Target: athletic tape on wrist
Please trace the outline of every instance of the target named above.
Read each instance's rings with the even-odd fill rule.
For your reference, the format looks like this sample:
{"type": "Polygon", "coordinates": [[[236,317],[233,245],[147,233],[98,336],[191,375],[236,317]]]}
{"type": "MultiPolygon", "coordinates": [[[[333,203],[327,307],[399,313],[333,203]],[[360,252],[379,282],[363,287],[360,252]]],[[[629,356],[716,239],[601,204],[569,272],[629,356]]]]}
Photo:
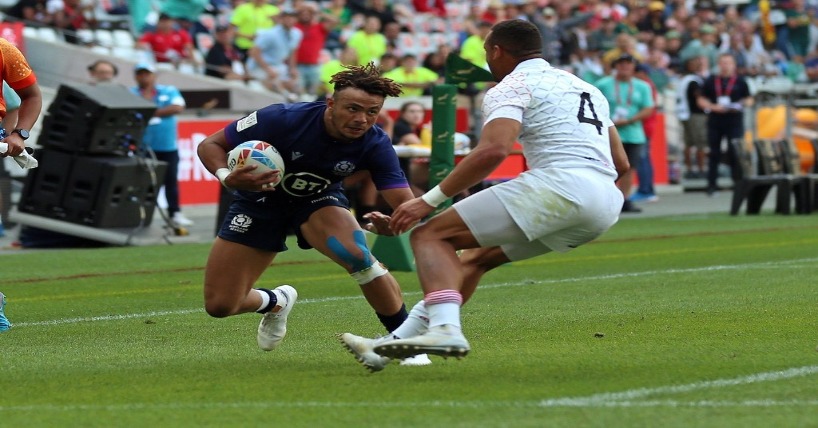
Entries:
{"type": "Polygon", "coordinates": [[[214,175],[215,175],[223,186],[228,187],[225,182],[226,178],[230,174],[230,170],[227,168],[220,168],[218,169],[217,169],[214,175]]]}
{"type": "Polygon", "coordinates": [[[439,184],[420,197],[427,203],[435,208],[450,198],[444,194],[441,190],[439,184]]]}

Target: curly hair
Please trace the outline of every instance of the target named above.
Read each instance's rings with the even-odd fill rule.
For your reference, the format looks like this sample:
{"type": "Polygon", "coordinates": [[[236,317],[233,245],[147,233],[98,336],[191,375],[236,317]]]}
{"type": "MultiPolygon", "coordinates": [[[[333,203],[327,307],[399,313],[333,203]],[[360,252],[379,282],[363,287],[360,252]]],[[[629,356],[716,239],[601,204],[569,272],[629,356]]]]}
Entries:
{"type": "Polygon", "coordinates": [[[347,88],[356,88],[371,94],[385,97],[389,96],[396,97],[402,93],[402,89],[401,85],[388,78],[382,77],[380,68],[372,62],[362,66],[350,66],[344,65],[345,70],[337,73],[333,75],[329,83],[334,85],[334,91],[337,92],[347,88]]]}

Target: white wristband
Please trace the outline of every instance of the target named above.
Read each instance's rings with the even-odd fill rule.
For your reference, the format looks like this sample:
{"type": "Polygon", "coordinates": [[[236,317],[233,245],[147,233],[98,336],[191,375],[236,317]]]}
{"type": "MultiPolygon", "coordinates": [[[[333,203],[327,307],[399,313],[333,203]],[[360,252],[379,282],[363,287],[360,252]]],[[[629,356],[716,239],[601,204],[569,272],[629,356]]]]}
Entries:
{"type": "Polygon", "coordinates": [[[423,195],[421,197],[426,203],[434,207],[438,206],[450,198],[444,194],[438,185],[433,188],[427,192],[423,195]]]}
{"type": "Polygon", "coordinates": [[[225,182],[225,181],[227,177],[231,172],[228,168],[220,168],[216,170],[214,175],[216,176],[223,186],[228,187],[225,182]]]}

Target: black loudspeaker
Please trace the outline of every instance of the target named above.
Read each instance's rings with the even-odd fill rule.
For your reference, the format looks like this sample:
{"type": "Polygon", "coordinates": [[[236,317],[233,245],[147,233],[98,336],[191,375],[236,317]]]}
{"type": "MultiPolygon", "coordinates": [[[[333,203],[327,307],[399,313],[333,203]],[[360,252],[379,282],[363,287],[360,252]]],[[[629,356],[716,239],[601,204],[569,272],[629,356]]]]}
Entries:
{"type": "Polygon", "coordinates": [[[126,154],[140,145],[147,122],[155,114],[156,107],[152,102],[132,93],[122,85],[110,84],[90,85],[84,84],[60,85],[54,100],[49,107],[38,142],[39,146],[92,154],[126,154]]]}
{"type": "Polygon", "coordinates": [[[69,179],[63,201],[68,220],[77,223],[102,228],[131,227],[150,224],[156,204],[156,198],[167,167],[167,163],[134,157],[76,157],[69,179]]]}
{"type": "Polygon", "coordinates": [[[71,154],[54,150],[44,149],[35,151],[34,156],[38,161],[38,167],[29,171],[25,181],[18,205],[19,211],[56,219],[65,220],[66,214],[62,204],[62,200],[75,157],[71,154]]]}
{"type": "Polygon", "coordinates": [[[41,150],[38,158],[40,165],[30,173],[25,185],[19,206],[19,211],[98,228],[123,228],[150,225],[156,204],[156,198],[167,168],[167,163],[136,157],[108,156],[83,156],[65,153],[55,150],[41,150]]]}

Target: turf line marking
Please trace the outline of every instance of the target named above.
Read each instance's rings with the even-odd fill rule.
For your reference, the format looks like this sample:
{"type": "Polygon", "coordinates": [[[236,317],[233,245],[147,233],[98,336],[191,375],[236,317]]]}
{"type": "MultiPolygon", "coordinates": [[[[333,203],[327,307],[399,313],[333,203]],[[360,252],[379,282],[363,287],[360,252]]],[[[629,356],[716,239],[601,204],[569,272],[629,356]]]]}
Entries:
{"type": "Polygon", "coordinates": [[[265,402],[159,403],[137,403],[89,405],[85,404],[0,406],[0,412],[21,411],[53,411],[62,412],[96,410],[117,411],[132,411],[168,409],[175,410],[190,409],[283,408],[380,408],[426,407],[447,408],[524,407],[557,408],[646,407],[745,407],[818,406],[818,400],[777,400],[771,399],[732,401],[697,400],[691,401],[663,400],[632,401],[658,394],[675,394],[701,390],[784,380],[818,374],[818,366],[804,366],[784,370],[758,373],[745,376],[686,384],[634,389],[620,392],[595,394],[587,397],[571,397],[531,401],[441,401],[419,402],[375,402],[307,401],[289,402],[284,400],[265,402]]]}
{"type": "MultiPolygon", "coordinates": [[[[573,283],[585,281],[595,281],[667,274],[679,274],[759,268],[778,265],[807,264],[818,262],[818,258],[807,258],[784,261],[776,261],[746,264],[709,266],[696,268],[658,270],[568,278],[537,280],[528,280],[506,283],[485,284],[478,287],[482,289],[486,289],[517,286],[524,286],[540,284],[550,284],[573,283]]],[[[203,312],[202,308],[190,309],[159,311],[131,314],[120,314],[89,317],[81,317],[52,320],[14,323],[14,328],[40,326],[48,326],[86,322],[113,321],[171,315],[183,315],[203,312]]],[[[298,304],[322,303],[335,301],[362,300],[363,296],[338,296],[299,300],[298,304]]],[[[419,291],[403,293],[408,296],[423,294],[419,291]]]]}
{"type": "Polygon", "coordinates": [[[193,309],[166,311],[156,311],[134,314],[121,314],[100,316],[69,318],[53,320],[30,322],[21,322],[12,324],[13,328],[37,326],[48,326],[86,322],[113,321],[157,316],[191,314],[204,311],[201,308],[199,309],[193,309]]]}
{"type": "Polygon", "coordinates": [[[672,269],[621,273],[581,277],[553,279],[537,280],[532,279],[510,283],[500,283],[480,285],[478,289],[496,288],[503,287],[524,285],[545,284],[573,283],[587,281],[594,281],[668,274],[684,274],[719,271],[740,270],[759,268],[767,268],[771,266],[782,265],[793,265],[803,264],[807,266],[811,263],[818,262],[818,258],[809,258],[805,259],[798,259],[783,261],[777,261],[730,265],[718,265],[694,268],[672,269]]]}
{"type": "Polygon", "coordinates": [[[660,400],[644,401],[625,401],[609,402],[594,407],[621,407],[625,408],[630,407],[709,407],[713,408],[722,407],[781,407],[790,406],[811,407],[818,406],[818,400],[789,400],[785,401],[765,399],[763,400],[723,401],[702,400],[694,401],[660,400]]]}
{"type": "MultiPolygon", "coordinates": [[[[616,406],[629,403],[633,400],[660,394],[677,394],[700,390],[752,384],[762,382],[768,382],[795,378],[818,374],[818,366],[806,366],[778,371],[758,373],[740,377],[697,382],[683,385],[674,385],[649,388],[639,388],[620,392],[596,394],[584,397],[569,397],[544,400],[539,403],[543,407],[593,407],[616,406]]],[[[661,401],[656,401],[656,403],[672,403],[661,401]]],[[[760,400],[764,402],[768,400],[760,400]]]]}

